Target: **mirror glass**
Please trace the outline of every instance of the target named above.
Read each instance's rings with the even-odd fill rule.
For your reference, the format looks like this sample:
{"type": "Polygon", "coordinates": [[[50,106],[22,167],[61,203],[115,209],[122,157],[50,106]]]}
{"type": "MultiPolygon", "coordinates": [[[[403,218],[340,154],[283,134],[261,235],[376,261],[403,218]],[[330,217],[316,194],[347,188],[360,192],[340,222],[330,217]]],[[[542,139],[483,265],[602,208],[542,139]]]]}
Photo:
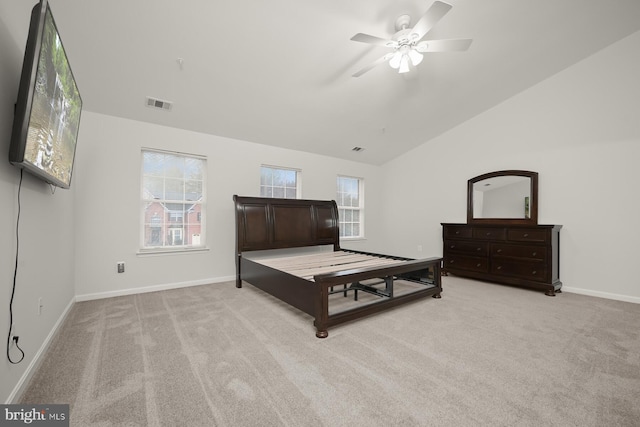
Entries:
{"type": "Polygon", "coordinates": [[[510,170],[487,173],[468,180],[468,209],[467,218],[469,223],[477,222],[492,223],[504,222],[524,224],[537,224],[537,172],[510,170]]]}
{"type": "Polygon", "coordinates": [[[530,218],[531,186],[531,179],[528,177],[509,175],[485,179],[474,183],[473,186],[473,218],[510,218],[521,219],[530,218]]]}

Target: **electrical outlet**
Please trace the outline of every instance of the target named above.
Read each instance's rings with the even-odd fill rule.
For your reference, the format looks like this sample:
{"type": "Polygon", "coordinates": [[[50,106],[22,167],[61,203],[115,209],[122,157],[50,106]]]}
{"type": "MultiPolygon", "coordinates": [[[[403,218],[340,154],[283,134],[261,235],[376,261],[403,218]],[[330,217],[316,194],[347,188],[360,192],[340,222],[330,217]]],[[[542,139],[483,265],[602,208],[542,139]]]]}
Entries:
{"type": "Polygon", "coordinates": [[[118,262],[117,265],[117,272],[120,273],[124,273],[125,269],[125,263],[123,262],[118,262]]]}

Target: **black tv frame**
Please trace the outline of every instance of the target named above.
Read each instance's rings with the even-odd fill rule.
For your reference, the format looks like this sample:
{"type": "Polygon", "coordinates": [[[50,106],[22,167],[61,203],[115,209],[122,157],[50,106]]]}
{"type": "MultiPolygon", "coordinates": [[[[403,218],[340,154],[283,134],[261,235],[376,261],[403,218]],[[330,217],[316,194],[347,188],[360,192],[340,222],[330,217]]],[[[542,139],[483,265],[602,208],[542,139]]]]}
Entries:
{"type": "MultiPolygon", "coordinates": [[[[82,107],[82,100],[72,71],[52,12],[47,0],[42,0],[32,8],[31,18],[19,88],[9,152],[9,160],[12,164],[25,170],[48,183],[58,187],[66,189],[70,188],[74,164],[82,107]],[[47,14],[49,14],[55,31],[60,42],[60,46],[74,89],[72,96],[78,103],[77,123],[72,123],[68,130],[72,138],[73,147],[70,157],[66,159],[68,166],[68,174],[57,175],[47,167],[31,162],[25,158],[26,149],[29,142],[29,130],[32,120],[32,115],[36,90],[36,81],[38,74],[47,14]]],[[[62,97],[66,100],[66,92],[62,97]]]]}

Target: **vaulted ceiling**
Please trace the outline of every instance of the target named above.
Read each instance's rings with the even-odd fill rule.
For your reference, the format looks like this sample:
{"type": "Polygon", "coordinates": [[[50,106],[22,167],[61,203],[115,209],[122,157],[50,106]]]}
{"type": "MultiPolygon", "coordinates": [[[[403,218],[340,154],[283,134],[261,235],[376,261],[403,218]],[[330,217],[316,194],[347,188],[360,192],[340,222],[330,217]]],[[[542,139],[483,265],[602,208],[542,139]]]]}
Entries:
{"type": "MultiPolygon", "coordinates": [[[[375,164],[381,164],[429,140],[640,29],[640,0],[450,0],[453,9],[427,34],[426,39],[473,38],[469,51],[426,54],[423,62],[409,73],[399,74],[385,63],[355,79],[352,74],[386,53],[388,49],[349,40],[357,32],[388,38],[395,32],[394,23],[399,15],[410,14],[412,26],[434,1],[430,0],[253,0],[49,0],[83,99],[84,110],[189,130],[375,164]],[[173,102],[170,112],[146,107],[146,96],[173,102]],[[351,150],[355,146],[364,148],[359,153],[351,150]]],[[[2,6],[14,15],[10,29],[23,48],[29,23],[30,2],[13,0],[13,4],[2,6]]]]}

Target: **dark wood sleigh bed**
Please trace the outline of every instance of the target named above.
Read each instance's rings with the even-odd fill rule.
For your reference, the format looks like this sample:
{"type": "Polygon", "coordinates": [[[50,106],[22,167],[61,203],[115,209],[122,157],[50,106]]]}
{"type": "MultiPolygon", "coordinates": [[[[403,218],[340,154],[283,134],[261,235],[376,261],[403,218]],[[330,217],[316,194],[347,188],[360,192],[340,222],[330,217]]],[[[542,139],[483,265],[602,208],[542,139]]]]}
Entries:
{"type": "Polygon", "coordinates": [[[314,317],[317,338],[327,337],[329,327],[378,312],[428,296],[439,298],[442,291],[440,268],[442,258],[414,259],[340,249],[338,211],[335,201],[328,201],[247,197],[235,195],[236,237],[236,287],[241,288],[244,281],[264,291],[314,317]],[[330,297],[336,298],[336,294],[348,295],[358,302],[358,291],[375,296],[375,302],[359,304],[333,313],[329,309],[330,297]],[[291,255],[261,258],[250,258],[255,253],[267,253],[296,248],[311,248],[316,247],[330,249],[316,254],[291,255]],[[413,290],[403,293],[394,291],[398,284],[409,284],[413,290]]]}

